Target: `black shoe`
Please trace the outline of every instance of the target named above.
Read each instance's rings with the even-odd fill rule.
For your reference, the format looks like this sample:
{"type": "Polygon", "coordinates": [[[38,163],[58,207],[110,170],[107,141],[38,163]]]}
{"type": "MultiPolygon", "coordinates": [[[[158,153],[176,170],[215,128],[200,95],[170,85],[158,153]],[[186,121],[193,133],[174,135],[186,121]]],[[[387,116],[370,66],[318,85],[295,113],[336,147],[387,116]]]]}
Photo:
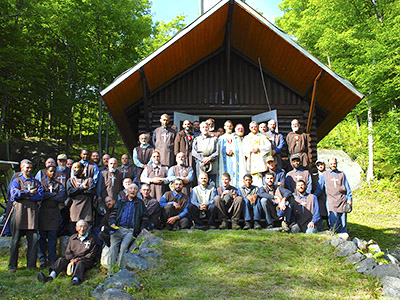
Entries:
{"type": "Polygon", "coordinates": [[[196,225],[195,224],[194,229],[200,230],[204,230],[203,231],[207,230],[207,227],[203,225],[196,225]]]}
{"type": "Polygon", "coordinates": [[[246,221],[244,226],[243,229],[243,230],[247,230],[251,229],[251,227],[250,223],[246,221]]]}
{"type": "Polygon", "coordinates": [[[44,275],[44,273],[43,272],[39,272],[37,276],[39,281],[44,283],[52,280],[52,277],[44,275]]]}
{"type": "Polygon", "coordinates": [[[257,222],[259,221],[254,221],[254,229],[258,229],[256,230],[261,229],[262,229],[262,226],[257,222]]]}

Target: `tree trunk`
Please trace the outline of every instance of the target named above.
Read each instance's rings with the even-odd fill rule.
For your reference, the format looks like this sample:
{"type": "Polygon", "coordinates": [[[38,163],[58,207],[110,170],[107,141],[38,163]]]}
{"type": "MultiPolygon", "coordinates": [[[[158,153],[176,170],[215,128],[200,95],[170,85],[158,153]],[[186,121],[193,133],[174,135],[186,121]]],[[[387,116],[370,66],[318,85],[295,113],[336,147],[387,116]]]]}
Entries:
{"type": "MultiPolygon", "coordinates": [[[[99,116],[98,135],[98,144],[99,146],[98,151],[101,158],[102,156],[102,98],[100,94],[99,95],[98,97],[99,101],[99,116]]],[[[100,74],[99,76],[99,91],[103,90],[102,89],[102,78],[100,74]]]]}
{"type": "Polygon", "coordinates": [[[358,115],[356,115],[356,119],[357,131],[358,136],[360,136],[360,121],[358,115]]]}
{"type": "Polygon", "coordinates": [[[105,153],[109,153],[109,130],[110,116],[108,112],[107,116],[106,129],[106,140],[105,149],[105,153]]]}
{"type": "Polygon", "coordinates": [[[367,101],[368,107],[368,146],[369,158],[367,174],[367,182],[370,183],[370,181],[374,179],[374,175],[373,158],[373,128],[372,109],[370,101],[370,100],[367,101]]]}

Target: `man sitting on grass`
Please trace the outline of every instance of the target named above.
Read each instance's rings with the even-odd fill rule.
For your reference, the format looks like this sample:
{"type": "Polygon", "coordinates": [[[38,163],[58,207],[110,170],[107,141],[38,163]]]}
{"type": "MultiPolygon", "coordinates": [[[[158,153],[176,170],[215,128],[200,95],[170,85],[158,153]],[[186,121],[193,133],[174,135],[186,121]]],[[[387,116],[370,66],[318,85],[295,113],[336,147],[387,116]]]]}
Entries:
{"type": "Polygon", "coordinates": [[[49,271],[50,273],[48,277],[42,272],[38,272],[38,280],[41,282],[53,281],[60,272],[65,271],[70,263],[74,263],[71,285],[78,285],[82,283],[84,279],[84,274],[86,270],[92,267],[95,261],[96,253],[96,243],[94,237],[90,236],[88,230],[88,223],[82,219],[76,223],[76,233],[71,236],[68,243],[65,255],[65,258],[61,257],[54,263],[50,266],[49,271]]]}

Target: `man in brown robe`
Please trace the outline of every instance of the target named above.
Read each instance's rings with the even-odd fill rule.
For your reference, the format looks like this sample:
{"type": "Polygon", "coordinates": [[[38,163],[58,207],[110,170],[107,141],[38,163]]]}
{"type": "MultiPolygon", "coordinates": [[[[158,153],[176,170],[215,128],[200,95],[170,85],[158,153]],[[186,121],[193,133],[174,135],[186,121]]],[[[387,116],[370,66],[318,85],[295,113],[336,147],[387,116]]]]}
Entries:
{"type": "Polygon", "coordinates": [[[182,152],[184,153],[186,157],[185,164],[188,166],[193,167],[192,147],[194,138],[193,132],[192,134],[191,130],[192,125],[189,120],[185,120],[182,124],[183,129],[177,134],[175,139],[174,146],[174,151],[175,157],[178,153],[182,152]]]}
{"type": "Polygon", "coordinates": [[[168,178],[169,182],[173,182],[176,178],[179,178],[183,180],[184,186],[182,192],[188,196],[190,196],[192,185],[194,181],[194,173],[193,168],[185,164],[186,159],[186,155],[182,152],[181,152],[176,155],[176,159],[177,165],[174,166],[168,169],[168,178]]]}
{"type": "Polygon", "coordinates": [[[13,206],[12,208],[11,225],[10,225],[12,236],[10,251],[10,258],[8,268],[9,272],[15,272],[18,265],[18,252],[20,239],[24,234],[26,236],[28,244],[27,255],[27,265],[28,269],[36,269],[36,262],[38,245],[37,241],[38,241],[37,231],[38,227],[38,205],[37,203],[43,199],[43,189],[41,183],[32,176],[32,162],[26,159],[25,159],[20,162],[21,173],[13,179],[10,185],[10,200],[13,206]]]}
{"type": "Polygon", "coordinates": [[[215,120],[211,118],[210,118],[205,121],[209,127],[209,135],[213,137],[219,138],[223,133],[222,134],[219,132],[218,131],[215,127],[215,120]]]}
{"type": "MultiPolygon", "coordinates": [[[[70,177],[71,175],[71,169],[66,166],[67,165],[67,161],[68,159],[66,154],[59,154],[57,157],[57,169],[55,177],[55,180],[61,183],[64,187],[65,188],[66,187],[66,183],[70,177]]],[[[61,218],[60,223],[57,234],[59,236],[68,235],[69,229],[69,209],[63,202],[59,203],[60,215],[61,218]]]]}
{"type": "Polygon", "coordinates": [[[293,169],[286,174],[286,178],[285,187],[291,191],[292,193],[297,194],[296,185],[297,181],[302,180],[306,183],[307,187],[306,193],[311,193],[312,189],[312,182],[311,173],[301,165],[301,160],[300,155],[296,154],[295,154],[291,156],[291,161],[293,169]]]}
{"type": "Polygon", "coordinates": [[[99,152],[95,151],[93,152],[92,153],[90,158],[91,162],[95,163],[98,167],[99,166],[101,165],[99,152]]]}
{"type": "MultiPolygon", "coordinates": [[[[90,156],[90,152],[91,151],[86,148],[85,148],[81,150],[81,155],[80,153],[81,160],[79,161],[83,166],[83,171],[82,175],[85,177],[91,177],[94,181],[95,184],[97,184],[99,174],[99,170],[98,165],[94,163],[89,161],[90,156]]],[[[71,177],[75,176],[73,171],[72,171],[71,173],[71,177]]]]}
{"type": "Polygon", "coordinates": [[[43,199],[41,202],[39,210],[39,222],[38,226],[39,232],[39,257],[40,267],[43,268],[54,262],[57,258],[56,250],[57,240],[57,231],[60,223],[59,204],[65,201],[66,197],[66,192],[63,184],[56,180],[56,167],[51,166],[46,169],[47,179],[45,179],[41,182],[43,189],[43,199]]]}
{"type": "Polygon", "coordinates": [[[150,140],[150,135],[148,134],[141,134],[139,137],[139,141],[140,145],[134,148],[133,153],[133,160],[134,164],[137,168],[137,181],[140,182],[141,175],[146,165],[148,165],[150,160],[151,160],[151,156],[154,150],[154,148],[150,146],[149,142],[150,140]]]}
{"type": "Polygon", "coordinates": [[[47,167],[52,166],[56,166],[56,162],[55,162],[54,158],[50,157],[48,157],[45,162],[45,168],[44,168],[40,170],[36,173],[35,178],[36,179],[39,181],[45,180],[47,176],[46,171],[47,167]]]}
{"type": "Polygon", "coordinates": [[[304,168],[308,169],[311,167],[312,159],[311,139],[310,135],[305,133],[300,130],[300,124],[298,120],[294,119],[291,123],[292,132],[287,135],[286,140],[288,147],[289,155],[291,156],[297,153],[300,157],[301,164],[304,168]]]}
{"type": "Polygon", "coordinates": [[[188,200],[188,196],[182,193],[183,183],[181,179],[177,178],[173,183],[173,191],[169,191],[164,194],[160,200],[159,203],[161,207],[161,216],[163,224],[165,225],[167,230],[175,231],[181,229],[186,229],[190,228],[190,225],[188,207],[189,202],[188,200]]]}
{"type": "Polygon", "coordinates": [[[130,160],[128,154],[123,154],[121,157],[121,165],[119,168],[118,166],[118,170],[121,174],[123,179],[128,177],[132,179],[132,181],[136,183],[137,181],[137,170],[135,166],[130,164],[130,160]]]}
{"type": "Polygon", "coordinates": [[[108,162],[108,168],[103,170],[99,176],[99,180],[97,186],[97,202],[103,202],[106,196],[110,196],[113,199],[117,200],[119,192],[122,190],[122,174],[118,170],[118,163],[116,158],[110,158],[108,162]]]}
{"type": "Polygon", "coordinates": [[[150,193],[151,189],[149,184],[142,184],[140,191],[140,193],[142,196],[143,201],[148,212],[149,218],[149,228],[152,229],[154,228],[159,229],[161,228],[161,208],[158,201],[155,198],[151,197],[150,193]]]}
{"type": "Polygon", "coordinates": [[[71,221],[70,226],[70,233],[72,234],[75,232],[76,222],[81,219],[85,220],[86,222],[91,223],[93,218],[92,217],[92,204],[93,198],[96,192],[96,185],[92,177],[85,177],[83,174],[84,170],[84,166],[79,162],[75,162],[72,167],[73,175],[67,182],[67,195],[71,198],[72,202],[70,209],[70,217],[71,221]]]}
{"type": "Polygon", "coordinates": [[[166,191],[167,190],[169,181],[167,177],[168,170],[167,166],[161,164],[161,156],[159,151],[155,150],[152,155],[152,164],[146,166],[146,167],[142,173],[141,178],[141,183],[146,183],[150,185],[151,189],[151,197],[155,197],[159,202],[161,198],[166,191]]]}
{"type": "Polygon", "coordinates": [[[161,158],[161,163],[169,167],[174,164],[174,144],[176,133],[173,129],[169,128],[168,125],[170,122],[170,118],[167,114],[163,114],[160,119],[161,126],[155,129],[153,133],[153,144],[156,150],[160,152],[161,158]]]}
{"type": "MultiPolygon", "coordinates": [[[[324,190],[321,195],[319,195],[318,199],[320,218],[319,222],[317,224],[317,228],[320,232],[322,229],[322,220],[326,220],[326,222],[329,229],[328,215],[326,205],[326,194],[324,190]]],[[[324,161],[318,159],[315,164],[317,169],[317,172],[313,174],[312,175],[313,188],[313,192],[315,192],[318,184],[319,179],[326,170],[326,166],[324,161]]]]}

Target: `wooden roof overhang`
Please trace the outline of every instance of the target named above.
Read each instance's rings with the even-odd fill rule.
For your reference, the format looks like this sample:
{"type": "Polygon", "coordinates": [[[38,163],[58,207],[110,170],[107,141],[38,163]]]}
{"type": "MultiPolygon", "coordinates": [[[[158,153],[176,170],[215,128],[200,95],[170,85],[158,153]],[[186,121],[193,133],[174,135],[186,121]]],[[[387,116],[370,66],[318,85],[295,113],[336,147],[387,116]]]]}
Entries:
{"type": "Polygon", "coordinates": [[[178,33],[170,40],[134,67],[126,71],[105,89],[101,93],[125,141],[130,148],[135,141],[124,110],[143,98],[146,84],[150,93],[209,55],[223,47],[228,23],[230,40],[227,44],[250,59],[256,64],[260,58],[263,69],[283,82],[304,97],[309,97],[313,89],[315,79],[323,70],[323,75],[320,79],[315,94],[316,103],[330,114],[317,127],[318,139],[322,139],[342,118],[356,106],[364,96],[348,81],[331,70],[294,41],[290,36],[271,23],[245,3],[235,0],[223,0],[178,33]]]}

